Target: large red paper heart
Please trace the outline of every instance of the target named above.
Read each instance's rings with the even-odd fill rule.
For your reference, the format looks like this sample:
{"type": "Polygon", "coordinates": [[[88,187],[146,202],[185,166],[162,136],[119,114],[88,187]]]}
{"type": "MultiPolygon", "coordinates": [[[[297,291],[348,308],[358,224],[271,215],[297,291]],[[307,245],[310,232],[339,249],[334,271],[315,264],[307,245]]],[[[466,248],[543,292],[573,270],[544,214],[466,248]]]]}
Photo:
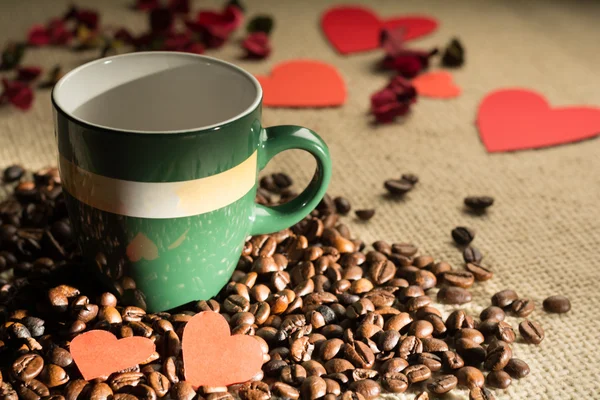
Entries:
{"type": "Polygon", "coordinates": [[[342,54],[347,54],[371,50],[378,48],[382,29],[388,29],[405,28],[403,40],[414,39],[429,34],[436,30],[438,23],[434,18],[427,16],[411,16],[395,17],[384,20],[379,19],[377,15],[367,8],[355,6],[337,6],[326,11],[322,17],[321,23],[324,33],[333,46],[342,54]]]}
{"type": "Polygon", "coordinates": [[[459,96],[462,90],[454,83],[452,75],[448,72],[444,71],[438,71],[436,72],[431,72],[422,74],[413,79],[412,82],[418,94],[423,96],[437,98],[451,98],[459,96]]]}
{"type": "Polygon", "coordinates": [[[225,386],[247,381],[260,372],[263,359],[262,349],[258,341],[250,336],[242,335],[230,335],[230,328],[223,316],[214,312],[201,312],[190,319],[184,328],[182,347],[186,381],[196,388],[203,385],[218,386],[225,386]]]}
{"type": "Polygon", "coordinates": [[[505,89],[492,92],[485,97],[479,107],[477,118],[477,124],[482,141],[489,152],[498,152],[537,148],[569,143],[591,138],[600,134],[600,108],[594,107],[576,106],[551,109],[545,98],[540,94],[524,89],[505,89]]]}
{"type": "Polygon", "coordinates": [[[270,76],[257,76],[263,90],[263,105],[274,107],[327,107],[340,105],[344,103],[346,96],[346,90],[344,82],[335,67],[319,61],[305,60],[294,60],[281,63],[274,67],[270,76]]]}
{"type": "Polygon", "coordinates": [[[121,339],[117,339],[112,333],[101,330],[92,330],[76,336],[70,343],[70,352],[74,361],[85,380],[91,380],[99,377],[106,376],[118,371],[133,367],[146,360],[152,355],[155,350],[155,345],[150,339],[134,336],[121,339]]]}

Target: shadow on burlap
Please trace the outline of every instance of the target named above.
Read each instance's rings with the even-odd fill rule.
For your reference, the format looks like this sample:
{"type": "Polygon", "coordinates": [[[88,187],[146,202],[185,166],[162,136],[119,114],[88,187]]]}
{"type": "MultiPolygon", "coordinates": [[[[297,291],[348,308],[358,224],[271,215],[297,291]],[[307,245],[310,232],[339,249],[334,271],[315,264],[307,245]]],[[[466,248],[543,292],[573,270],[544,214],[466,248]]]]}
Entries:
{"type": "MultiPolygon", "coordinates": [[[[440,29],[430,37],[412,44],[423,47],[442,45],[457,34],[466,46],[468,64],[453,75],[465,92],[460,98],[448,101],[420,99],[405,122],[373,128],[367,115],[369,95],[384,85],[389,77],[370,72],[380,55],[376,52],[343,57],[335,53],[321,35],[318,25],[319,14],[328,6],[322,1],[246,1],[249,14],[272,13],[277,24],[272,36],[274,53],[266,62],[240,61],[241,51],[234,40],[211,55],[233,61],[252,72],[266,74],[276,62],[294,58],[314,58],[338,66],[350,92],[345,106],[335,109],[313,110],[264,109],[264,125],[293,124],[308,126],[321,134],[330,146],[334,164],[330,194],[347,196],[356,208],[374,207],[378,212],[369,223],[360,223],[351,217],[345,219],[357,236],[369,243],[376,239],[414,242],[426,253],[460,267],[461,253],[451,244],[450,231],[455,225],[467,225],[477,230],[475,245],[481,249],[496,275],[492,281],[476,286],[471,310],[478,314],[497,290],[508,287],[536,301],[536,309],[531,318],[542,323],[547,336],[539,347],[518,343],[513,347],[514,355],[527,361],[531,367],[531,376],[512,384],[507,391],[496,391],[497,398],[532,399],[568,399],[600,395],[598,335],[600,320],[594,316],[600,302],[598,248],[600,244],[600,141],[595,140],[543,150],[490,155],[485,152],[473,123],[478,102],[490,90],[501,87],[525,86],[544,93],[553,105],[600,104],[600,80],[597,73],[600,57],[597,46],[600,3],[546,1],[542,2],[440,1],[419,2],[373,1],[369,3],[382,17],[403,13],[429,13],[440,19],[440,29]],[[384,199],[383,181],[409,171],[419,174],[421,183],[402,201],[384,199]],[[471,216],[462,211],[462,197],[473,194],[487,194],[496,197],[496,203],[486,216],[471,216]],[[541,300],[552,294],[565,294],[572,300],[573,310],[567,315],[549,315],[541,311],[541,300]]],[[[56,157],[49,92],[36,92],[36,103],[28,113],[4,107],[0,111],[0,164],[19,162],[32,169],[55,163],[56,157]]],[[[69,1],[3,0],[0,10],[0,32],[3,39],[24,37],[29,26],[64,12],[69,1]]],[[[101,10],[103,22],[141,30],[145,25],[145,16],[127,9],[127,1],[76,1],[101,10]]],[[[61,49],[29,50],[23,64],[50,67],[60,62],[67,70],[95,56],[95,52],[74,54],[61,49]]],[[[313,173],[314,161],[301,152],[290,152],[269,164],[268,171],[284,170],[292,175],[299,185],[306,183],[313,173]]],[[[222,1],[205,1],[206,7],[219,7],[222,1]]]]}

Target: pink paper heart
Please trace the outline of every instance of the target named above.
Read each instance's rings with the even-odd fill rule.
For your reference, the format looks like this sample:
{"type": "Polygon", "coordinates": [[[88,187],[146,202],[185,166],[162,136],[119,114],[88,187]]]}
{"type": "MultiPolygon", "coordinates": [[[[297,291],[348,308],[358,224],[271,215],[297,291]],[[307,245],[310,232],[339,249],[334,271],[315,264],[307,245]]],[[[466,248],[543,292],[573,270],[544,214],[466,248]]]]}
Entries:
{"type": "Polygon", "coordinates": [[[482,141],[489,152],[501,152],[545,147],[574,142],[594,137],[600,134],[600,108],[595,107],[577,106],[551,108],[545,98],[538,93],[525,89],[505,89],[491,92],[484,98],[480,104],[476,121],[482,141]]]}

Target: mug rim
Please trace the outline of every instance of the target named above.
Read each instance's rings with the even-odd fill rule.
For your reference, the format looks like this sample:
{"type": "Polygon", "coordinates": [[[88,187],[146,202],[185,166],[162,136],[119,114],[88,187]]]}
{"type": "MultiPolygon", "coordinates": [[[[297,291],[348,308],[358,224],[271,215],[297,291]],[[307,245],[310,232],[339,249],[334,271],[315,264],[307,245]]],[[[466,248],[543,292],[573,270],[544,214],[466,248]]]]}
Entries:
{"type": "Polygon", "coordinates": [[[98,130],[117,134],[153,136],[174,135],[199,134],[211,132],[217,130],[245,117],[255,111],[262,101],[263,95],[262,87],[256,78],[250,73],[234,64],[214,57],[184,52],[168,51],[142,51],[116,55],[97,59],[79,66],[65,74],[53,87],[51,95],[51,100],[53,107],[65,117],[72,121],[89,129],[98,130]],[[230,69],[245,76],[254,86],[256,90],[256,94],[255,98],[250,105],[242,112],[226,120],[210,125],[193,128],[160,132],[150,132],[141,130],[123,129],[119,129],[99,124],[89,122],[78,117],[67,111],[62,107],[56,97],[56,92],[69,78],[88,67],[115,59],[144,56],[145,55],[181,56],[201,60],[206,60],[230,69]]]}

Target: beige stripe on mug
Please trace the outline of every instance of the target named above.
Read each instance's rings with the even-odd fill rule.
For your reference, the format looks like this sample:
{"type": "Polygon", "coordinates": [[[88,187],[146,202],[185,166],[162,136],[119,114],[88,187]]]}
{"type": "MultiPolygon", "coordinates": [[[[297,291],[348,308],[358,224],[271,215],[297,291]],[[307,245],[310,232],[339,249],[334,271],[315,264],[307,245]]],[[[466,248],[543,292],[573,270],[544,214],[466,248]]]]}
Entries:
{"type": "Polygon", "coordinates": [[[257,163],[257,152],[255,151],[250,157],[235,167],[215,175],[194,180],[177,182],[140,182],[115,179],[95,174],[80,168],[59,154],[59,165],[63,186],[68,193],[80,201],[97,209],[125,216],[156,219],[186,217],[206,213],[226,206],[240,199],[252,189],[256,183],[257,163]]]}

